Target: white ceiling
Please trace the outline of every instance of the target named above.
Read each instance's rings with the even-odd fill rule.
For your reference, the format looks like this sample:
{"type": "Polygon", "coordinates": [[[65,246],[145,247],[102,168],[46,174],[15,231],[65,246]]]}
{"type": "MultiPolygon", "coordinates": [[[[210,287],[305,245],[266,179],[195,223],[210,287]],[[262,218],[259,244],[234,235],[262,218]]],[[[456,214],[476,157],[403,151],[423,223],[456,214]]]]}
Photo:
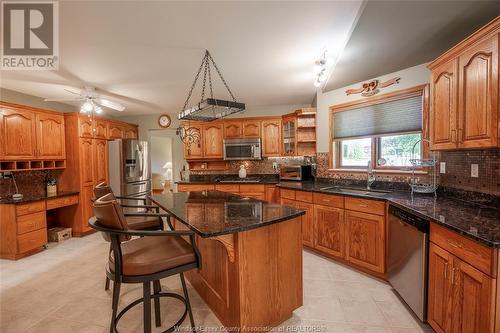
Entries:
{"type": "Polygon", "coordinates": [[[500,14],[500,1],[462,1],[368,1],[333,72],[323,91],[328,91],[347,86],[351,84],[431,61],[500,14]]]}
{"type": "MultiPolygon", "coordinates": [[[[67,88],[77,91],[85,84],[95,87],[106,97],[124,104],[126,109],[121,115],[134,115],[167,112],[176,114],[182,107],[205,50],[209,49],[238,100],[252,106],[310,103],[314,97],[312,65],[325,47],[336,52],[344,48],[362,3],[361,1],[301,2],[218,2],[60,1],[60,71],[1,71],[0,87],[41,97],[52,98],[74,97],[62,89],[67,88]]],[[[221,85],[215,85],[215,93],[223,92],[221,85]]],[[[118,115],[115,111],[105,110],[110,114],[118,115]]],[[[199,93],[192,97],[199,100],[199,93]]]]}

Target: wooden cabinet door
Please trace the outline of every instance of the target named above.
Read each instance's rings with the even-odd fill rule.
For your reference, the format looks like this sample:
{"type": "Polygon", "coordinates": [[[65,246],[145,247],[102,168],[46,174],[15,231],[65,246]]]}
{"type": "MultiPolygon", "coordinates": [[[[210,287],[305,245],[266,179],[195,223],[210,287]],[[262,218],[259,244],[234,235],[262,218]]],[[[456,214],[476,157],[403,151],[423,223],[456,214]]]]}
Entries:
{"type": "Polygon", "coordinates": [[[302,232],[303,244],[310,247],[313,247],[313,238],[314,240],[313,233],[313,204],[309,203],[301,202],[297,201],[295,202],[297,210],[298,209],[306,211],[305,215],[301,216],[302,228],[302,232]]]}
{"type": "Polygon", "coordinates": [[[92,138],[94,133],[94,126],[93,122],[92,117],[84,115],[80,116],[79,116],[78,120],[79,126],[79,136],[85,138],[92,138]]]}
{"type": "Polygon", "coordinates": [[[81,179],[81,185],[92,185],[94,184],[93,180],[94,162],[93,144],[92,139],[84,138],[80,138],[80,156],[81,175],[80,173],[81,179]]]}
{"type": "Polygon", "coordinates": [[[36,157],[36,145],[35,114],[34,112],[2,108],[1,111],[2,115],[1,134],[2,134],[1,141],[3,156],[4,159],[28,159],[36,157]]]}
{"type": "Polygon", "coordinates": [[[433,243],[430,243],[429,256],[428,294],[428,307],[427,318],[428,322],[435,331],[439,333],[450,332],[451,328],[452,304],[452,296],[451,298],[452,288],[451,280],[453,269],[453,257],[450,253],[433,243]]]}
{"type": "Polygon", "coordinates": [[[281,136],[281,119],[275,119],[273,120],[266,120],[262,121],[262,157],[276,156],[280,156],[281,136]]]}
{"type": "Polygon", "coordinates": [[[452,332],[464,333],[485,332],[483,333],[493,332],[494,320],[493,292],[495,288],[493,284],[494,280],[485,274],[468,264],[454,257],[453,262],[454,285],[453,290],[453,307],[452,332]]]}
{"type": "Polygon", "coordinates": [[[78,231],[85,233],[91,229],[88,225],[88,222],[91,217],[94,216],[92,198],[95,196],[93,191],[94,185],[88,185],[81,188],[80,199],[82,221],[81,220],[82,224],[76,228],[78,233],[78,231]]]}
{"type": "Polygon", "coordinates": [[[108,125],[108,127],[107,138],[112,140],[115,139],[121,139],[124,137],[123,128],[121,125],[114,123],[109,122],[108,125]]]}
{"type": "Polygon", "coordinates": [[[318,205],[314,205],[314,247],[319,250],[324,252],[334,257],[341,258],[345,258],[345,234],[344,211],[343,209],[318,205]]]}
{"type": "Polygon", "coordinates": [[[203,158],[223,158],[223,127],[222,123],[212,123],[210,124],[203,125],[203,158]]]}
{"type": "Polygon", "coordinates": [[[431,149],[438,150],[453,149],[457,147],[457,123],[458,111],[457,104],[458,82],[458,60],[453,60],[432,71],[431,78],[431,95],[430,118],[430,133],[431,149]]]}
{"type": "Polygon", "coordinates": [[[296,132],[296,117],[287,117],[282,119],[282,136],[281,140],[282,144],[282,155],[289,156],[295,156],[296,154],[297,139],[296,132]]]}
{"type": "Polygon", "coordinates": [[[346,259],[352,263],[379,273],[384,273],[385,267],[385,217],[383,216],[365,213],[345,210],[345,221],[347,226],[346,249],[346,259]]]}
{"type": "Polygon", "coordinates": [[[278,203],[279,201],[279,196],[278,194],[280,189],[274,186],[266,186],[265,189],[265,200],[269,202],[278,203]]]}
{"type": "Polygon", "coordinates": [[[92,143],[93,143],[94,171],[94,186],[102,182],[108,182],[108,158],[107,141],[99,139],[94,139],[92,143]]]}
{"type": "Polygon", "coordinates": [[[192,124],[186,125],[189,127],[189,131],[196,132],[196,136],[198,136],[200,140],[196,143],[192,143],[188,146],[187,144],[184,144],[184,157],[186,160],[191,159],[198,159],[203,157],[203,135],[204,137],[203,129],[201,124],[196,124],[190,123],[192,124]]]}
{"type": "Polygon", "coordinates": [[[241,121],[225,121],[224,124],[224,138],[240,138],[242,135],[242,129],[241,125],[242,125],[241,121]]]}
{"type": "Polygon", "coordinates": [[[47,159],[65,159],[65,124],[63,115],[38,113],[36,115],[36,126],[37,148],[37,157],[47,159]]]}
{"type": "Polygon", "coordinates": [[[94,138],[99,139],[107,139],[108,135],[107,134],[107,122],[104,120],[99,119],[95,119],[94,124],[94,138]]]}
{"type": "Polygon", "coordinates": [[[138,137],[137,128],[133,126],[126,126],[124,130],[124,138],[131,139],[137,139],[138,137]]]}
{"type": "Polygon", "coordinates": [[[261,131],[261,122],[257,120],[249,120],[245,121],[242,121],[242,136],[245,137],[260,137],[261,131]]]}
{"type": "Polygon", "coordinates": [[[458,135],[459,147],[466,148],[477,148],[496,147],[498,144],[498,70],[498,34],[472,46],[459,57],[459,101],[458,105],[459,115],[459,127],[458,135]]]}

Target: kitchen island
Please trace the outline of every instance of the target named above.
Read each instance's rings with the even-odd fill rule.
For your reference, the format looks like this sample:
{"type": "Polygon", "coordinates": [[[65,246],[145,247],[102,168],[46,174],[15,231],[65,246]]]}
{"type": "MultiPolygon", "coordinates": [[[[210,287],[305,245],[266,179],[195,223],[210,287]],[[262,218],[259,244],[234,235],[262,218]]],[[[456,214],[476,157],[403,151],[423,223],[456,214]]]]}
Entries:
{"type": "Polygon", "coordinates": [[[202,191],[200,192],[170,193],[151,196],[151,200],[173,216],[172,220],[174,229],[180,230],[189,229],[197,234],[196,240],[202,257],[202,269],[186,273],[191,284],[205,301],[225,327],[252,330],[260,330],[278,325],[290,317],[293,311],[303,304],[302,266],[302,235],[300,218],[304,211],[268,202],[217,191],[202,191]]]}

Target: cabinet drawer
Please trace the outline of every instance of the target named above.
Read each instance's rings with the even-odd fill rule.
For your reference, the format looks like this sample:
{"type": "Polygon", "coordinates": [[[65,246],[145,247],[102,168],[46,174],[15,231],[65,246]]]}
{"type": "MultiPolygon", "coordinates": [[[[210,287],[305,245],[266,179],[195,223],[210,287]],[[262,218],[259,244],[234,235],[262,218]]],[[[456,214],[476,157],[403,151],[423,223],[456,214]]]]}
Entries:
{"type": "Polygon", "coordinates": [[[314,193],[313,196],[313,202],[316,204],[335,207],[342,208],[344,208],[344,196],[326,194],[318,193],[314,193]]]}
{"type": "Polygon", "coordinates": [[[345,197],[345,209],[362,212],[373,214],[381,215],[385,215],[385,202],[383,201],[373,200],[361,198],[345,197]]]}
{"type": "Polygon", "coordinates": [[[240,188],[239,185],[235,184],[226,184],[222,185],[215,185],[215,190],[226,192],[230,192],[235,193],[239,192],[240,188]]]}
{"type": "Polygon", "coordinates": [[[312,192],[300,191],[296,191],[295,194],[295,200],[298,201],[313,203],[313,194],[312,192]]]}
{"type": "Polygon", "coordinates": [[[240,192],[255,193],[260,192],[264,193],[265,191],[265,185],[259,184],[246,184],[244,185],[240,185],[240,192]]]}
{"type": "Polygon", "coordinates": [[[496,276],[494,261],[494,249],[481,244],[475,241],[471,240],[443,227],[439,226],[434,223],[430,223],[430,240],[437,245],[446,250],[467,263],[473,266],[492,277],[496,276]]]}
{"type": "Polygon", "coordinates": [[[45,202],[43,199],[42,201],[38,201],[30,203],[24,204],[16,205],[16,215],[19,216],[33,213],[43,211],[45,211],[45,202]]]}
{"type": "Polygon", "coordinates": [[[47,206],[47,210],[53,209],[66,206],[74,205],[78,203],[78,195],[70,195],[72,196],[60,197],[61,198],[48,199],[46,204],[47,206]]]}
{"type": "Polygon", "coordinates": [[[244,192],[243,192],[240,192],[239,195],[244,197],[248,197],[260,200],[265,200],[265,194],[263,193],[244,192]]]}
{"type": "Polygon", "coordinates": [[[178,184],[177,188],[178,192],[200,191],[213,190],[214,190],[214,185],[206,184],[195,185],[187,184],[178,184]]]}
{"type": "Polygon", "coordinates": [[[295,190],[286,189],[282,188],[280,188],[280,197],[283,198],[289,199],[291,200],[295,200],[295,196],[296,192],[295,190]]]}
{"type": "Polygon", "coordinates": [[[40,212],[21,216],[17,218],[17,233],[18,235],[37,230],[41,229],[46,228],[46,215],[45,211],[40,212]]]}
{"type": "Polygon", "coordinates": [[[18,236],[17,240],[18,246],[18,253],[23,253],[41,247],[47,243],[47,229],[43,228],[38,230],[26,233],[18,236]]]}

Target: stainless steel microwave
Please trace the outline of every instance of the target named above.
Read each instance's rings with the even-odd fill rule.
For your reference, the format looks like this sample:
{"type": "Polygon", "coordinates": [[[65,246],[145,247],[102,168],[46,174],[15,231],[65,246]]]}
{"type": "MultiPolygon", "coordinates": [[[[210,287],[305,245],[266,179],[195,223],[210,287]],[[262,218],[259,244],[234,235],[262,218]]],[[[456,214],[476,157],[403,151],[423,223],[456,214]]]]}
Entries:
{"type": "Polygon", "coordinates": [[[223,143],[224,143],[224,160],[259,160],[262,158],[261,151],[261,138],[236,138],[234,139],[225,139],[223,143]]]}

